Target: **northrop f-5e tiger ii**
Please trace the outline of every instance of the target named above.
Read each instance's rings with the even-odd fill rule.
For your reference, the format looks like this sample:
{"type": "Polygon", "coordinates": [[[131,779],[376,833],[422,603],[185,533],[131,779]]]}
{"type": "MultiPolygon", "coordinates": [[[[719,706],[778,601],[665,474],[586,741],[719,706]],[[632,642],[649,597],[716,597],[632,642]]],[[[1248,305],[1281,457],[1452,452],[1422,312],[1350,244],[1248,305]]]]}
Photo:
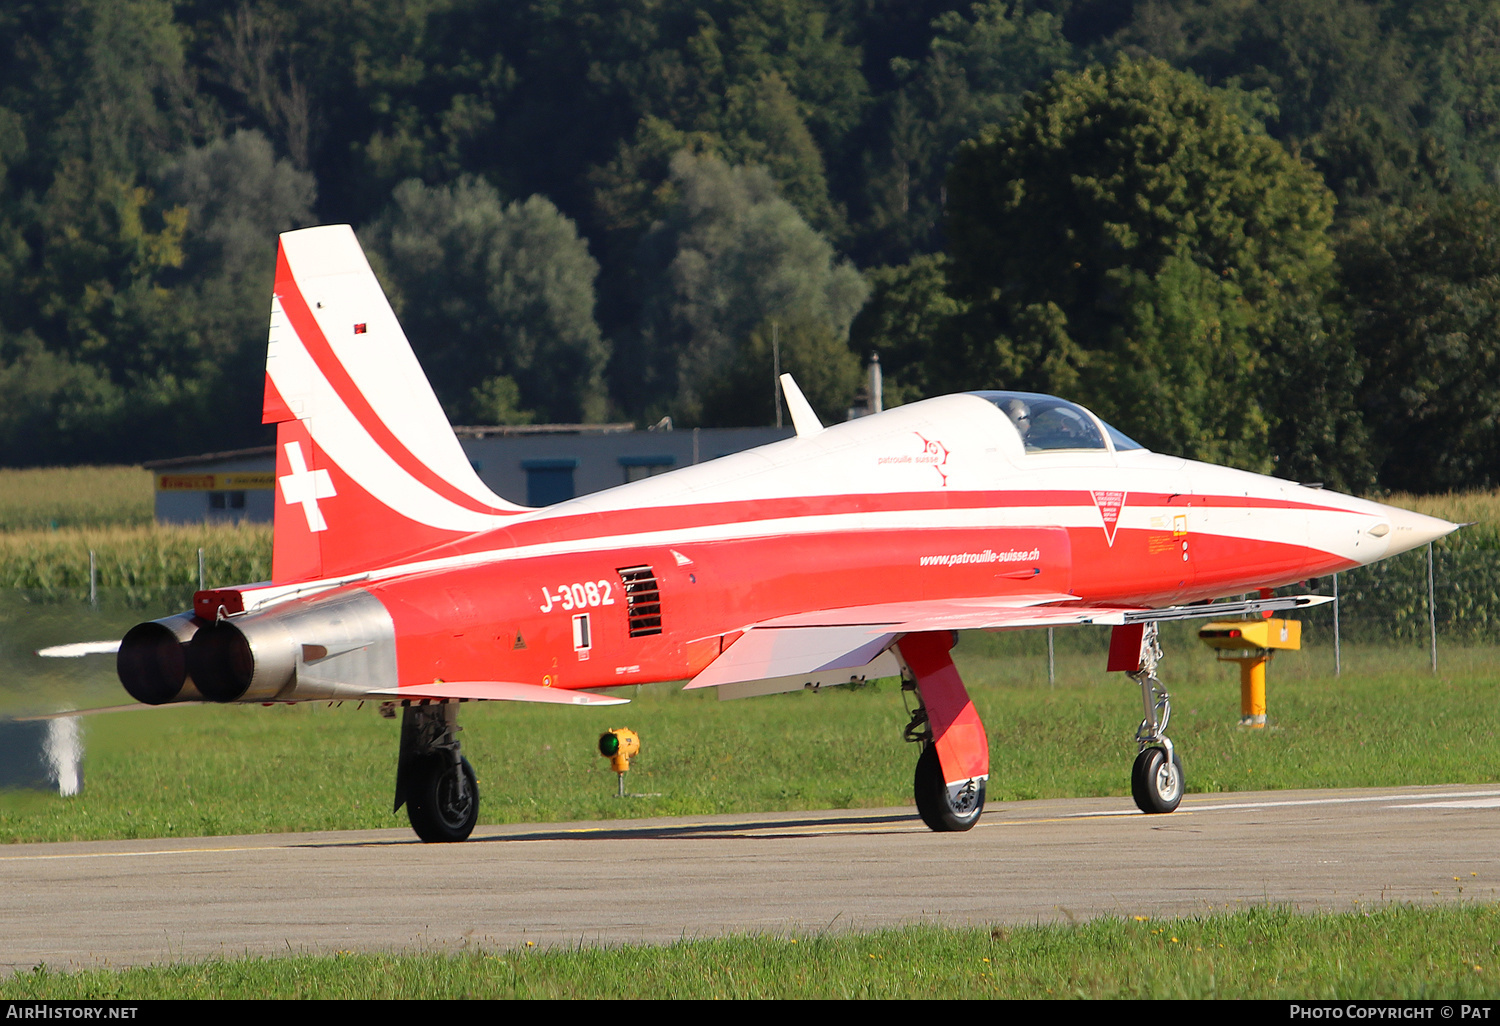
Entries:
{"type": "Polygon", "coordinates": [[[424,841],[464,840],[479,817],[479,790],[455,731],[460,702],[478,700],[614,705],[610,687],[679,680],[735,698],[900,674],[916,705],[905,735],[919,745],[913,785],[920,817],[935,831],[968,830],[983,811],[990,759],[985,729],[949,654],[956,632],[1107,623],[1143,698],[1131,791],[1144,812],[1173,811],[1183,792],[1182,760],[1166,733],[1170,700],[1156,673],[1159,621],[1299,608],[1321,601],[1313,596],[1272,597],[1272,589],[1375,561],[1442,537],[1456,525],[1374,502],[1149,451],[1075,403],[1047,395],[989,390],[942,396],[825,428],[789,376],[781,379],[796,437],[541,508],[523,508],[492,493],[468,462],[349,226],[322,226],[280,236],[264,391],[264,421],[276,424],[276,496],[272,580],[197,592],[192,610],[135,626],[118,646],[118,673],[128,693],[145,704],[371,699],[403,708],[395,797],[424,841]]]}

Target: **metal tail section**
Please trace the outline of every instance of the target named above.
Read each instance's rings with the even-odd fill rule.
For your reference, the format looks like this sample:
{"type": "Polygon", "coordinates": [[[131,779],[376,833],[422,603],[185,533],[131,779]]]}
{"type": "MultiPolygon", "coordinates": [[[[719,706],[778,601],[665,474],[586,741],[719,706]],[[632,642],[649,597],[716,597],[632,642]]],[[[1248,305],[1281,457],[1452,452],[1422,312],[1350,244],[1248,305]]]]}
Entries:
{"type": "Polygon", "coordinates": [[[276,466],[277,486],[272,579],[276,583],[303,581],[377,567],[418,551],[497,526],[522,508],[499,498],[482,483],[468,461],[349,225],[334,225],[285,233],[280,239],[271,312],[263,422],[277,424],[276,466]]]}

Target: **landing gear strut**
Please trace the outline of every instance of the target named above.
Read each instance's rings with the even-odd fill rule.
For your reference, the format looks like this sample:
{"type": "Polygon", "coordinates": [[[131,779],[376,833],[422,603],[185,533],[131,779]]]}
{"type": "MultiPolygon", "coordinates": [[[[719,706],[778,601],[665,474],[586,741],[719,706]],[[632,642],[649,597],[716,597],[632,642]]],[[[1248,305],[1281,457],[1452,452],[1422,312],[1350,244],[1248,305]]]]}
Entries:
{"type": "Polygon", "coordinates": [[[458,702],[446,702],[438,705],[410,705],[404,708],[395,797],[395,811],[405,803],[412,828],[422,840],[429,843],[461,841],[467,839],[478,820],[479,796],[475,775],[468,761],[461,752],[456,721],[458,702]]]}
{"type": "Polygon", "coordinates": [[[1184,779],[1181,761],[1166,734],[1171,709],[1169,694],[1155,673],[1162,655],[1156,622],[1145,624],[1141,642],[1141,654],[1138,670],[1126,674],[1140,686],[1145,715],[1136,733],[1139,752],[1132,769],[1132,796],[1140,811],[1150,814],[1170,813],[1178,807],[1184,791],[1184,779]]]}
{"type": "Polygon", "coordinates": [[[916,697],[904,735],[905,740],[922,746],[914,776],[914,795],[919,814],[926,825],[936,832],[956,832],[970,830],[982,815],[989,767],[988,746],[984,728],[951,661],[952,634],[944,632],[906,635],[897,645],[904,666],[902,694],[916,697]]]}

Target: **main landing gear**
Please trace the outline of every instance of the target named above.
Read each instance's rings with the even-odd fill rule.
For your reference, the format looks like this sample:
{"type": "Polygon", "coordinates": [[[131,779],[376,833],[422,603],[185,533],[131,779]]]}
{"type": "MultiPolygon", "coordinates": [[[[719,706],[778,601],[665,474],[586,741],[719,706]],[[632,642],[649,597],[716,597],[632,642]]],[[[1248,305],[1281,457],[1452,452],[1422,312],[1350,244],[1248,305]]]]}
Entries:
{"type": "Polygon", "coordinates": [[[989,767],[988,743],[984,728],[949,655],[954,640],[950,631],[906,635],[896,646],[907,671],[903,675],[903,698],[912,694],[916,701],[903,737],[922,746],[914,776],[914,795],[921,820],[935,832],[969,831],[982,815],[989,767]]]}
{"type": "Polygon", "coordinates": [[[457,701],[429,705],[407,705],[403,711],[395,797],[395,811],[405,803],[412,828],[424,842],[455,842],[467,839],[477,822],[479,807],[479,794],[474,773],[467,759],[463,757],[457,737],[457,701]]]}
{"type": "Polygon", "coordinates": [[[1133,766],[1131,780],[1133,799],[1142,812],[1150,814],[1170,813],[1178,807],[1184,792],[1184,779],[1181,761],[1165,733],[1170,716],[1170,695],[1155,674],[1162,655],[1156,622],[1145,624],[1141,638],[1140,657],[1137,669],[1126,674],[1140,686],[1145,715],[1136,733],[1139,752],[1133,766]]]}

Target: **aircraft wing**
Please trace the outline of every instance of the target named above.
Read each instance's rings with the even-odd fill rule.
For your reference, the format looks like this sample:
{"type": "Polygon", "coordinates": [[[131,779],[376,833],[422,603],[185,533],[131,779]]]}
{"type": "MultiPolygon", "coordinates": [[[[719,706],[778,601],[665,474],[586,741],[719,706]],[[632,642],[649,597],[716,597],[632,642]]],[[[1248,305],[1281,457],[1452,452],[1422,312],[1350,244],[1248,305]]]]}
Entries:
{"type": "Polygon", "coordinates": [[[628,699],[581,691],[549,688],[533,684],[496,681],[468,681],[464,682],[436,682],[429,684],[376,690],[366,693],[371,697],[457,699],[515,701],[539,703],[597,706],[609,706],[629,703],[628,699]]]}
{"type": "Polygon", "coordinates": [[[999,603],[984,598],[892,603],[807,612],[781,617],[752,626],[684,688],[688,689],[756,684],[764,687],[735,689],[735,696],[801,689],[806,684],[832,685],[863,677],[892,675],[899,670],[887,651],[901,635],[922,632],[982,629],[996,630],[1091,624],[1109,625],[1181,619],[1240,616],[1319,605],[1332,599],[1322,596],[1295,596],[1144,609],[1138,607],[1078,605],[1072,596],[1042,595],[999,603]]]}
{"type": "Polygon", "coordinates": [[[1127,609],[1045,605],[1059,596],[1038,597],[1019,604],[1000,605],[991,600],[893,603],[810,612],[777,618],[751,627],[685,687],[689,689],[743,685],[752,682],[762,686],[721,692],[735,697],[799,689],[807,684],[832,685],[863,677],[896,675],[900,668],[887,651],[902,634],[935,631],[1012,628],[1095,623],[1122,623],[1127,609]]]}

